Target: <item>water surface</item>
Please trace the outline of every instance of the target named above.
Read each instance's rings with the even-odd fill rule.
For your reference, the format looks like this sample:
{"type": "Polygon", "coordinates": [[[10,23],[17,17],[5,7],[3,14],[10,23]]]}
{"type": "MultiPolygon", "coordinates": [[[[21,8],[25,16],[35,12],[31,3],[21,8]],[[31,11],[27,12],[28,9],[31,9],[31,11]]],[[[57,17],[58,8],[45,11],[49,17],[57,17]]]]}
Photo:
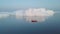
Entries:
{"type": "MultiPolygon", "coordinates": [[[[54,16],[50,17],[44,21],[42,22],[36,22],[32,23],[34,22],[29,22],[29,21],[25,19],[27,18],[22,18],[10,17],[4,18],[0,18],[0,33],[15,33],[28,34],[39,34],[37,33],[42,34],[59,34],[60,32],[60,13],[56,13],[54,16]]],[[[38,20],[40,20],[39,18],[38,20]]]]}

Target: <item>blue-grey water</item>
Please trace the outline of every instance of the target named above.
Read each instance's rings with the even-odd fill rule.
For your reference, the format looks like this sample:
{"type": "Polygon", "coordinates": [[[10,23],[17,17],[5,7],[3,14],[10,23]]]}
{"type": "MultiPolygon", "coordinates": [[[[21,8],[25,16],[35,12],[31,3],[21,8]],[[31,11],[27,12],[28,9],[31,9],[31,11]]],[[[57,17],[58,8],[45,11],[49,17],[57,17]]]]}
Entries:
{"type": "Polygon", "coordinates": [[[5,33],[10,34],[14,34],[12,33],[17,34],[60,34],[60,13],[56,13],[54,16],[50,17],[43,22],[34,22],[36,23],[26,21],[25,19],[16,19],[16,17],[12,17],[2,18],[0,20],[0,33],[7,34],[5,33]]]}

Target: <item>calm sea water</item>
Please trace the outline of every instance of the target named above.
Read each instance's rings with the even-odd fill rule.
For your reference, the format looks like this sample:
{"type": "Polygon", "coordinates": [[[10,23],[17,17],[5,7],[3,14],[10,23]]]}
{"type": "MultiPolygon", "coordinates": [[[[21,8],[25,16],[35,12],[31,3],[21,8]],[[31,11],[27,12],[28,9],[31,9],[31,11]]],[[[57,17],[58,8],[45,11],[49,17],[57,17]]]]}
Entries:
{"type": "Polygon", "coordinates": [[[16,34],[20,34],[18,33],[23,34],[39,34],[37,33],[42,34],[60,34],[60,13],[56,13],[54,16],[50,17],[43,22],[34,22],[36,23],[26,21],[26,19],[18,19],[14,17],[1,18],[0,21],[0,33],[4,33],[3,34],[7,33],[11,33],[12,34],[12,33],[16,34]]]}

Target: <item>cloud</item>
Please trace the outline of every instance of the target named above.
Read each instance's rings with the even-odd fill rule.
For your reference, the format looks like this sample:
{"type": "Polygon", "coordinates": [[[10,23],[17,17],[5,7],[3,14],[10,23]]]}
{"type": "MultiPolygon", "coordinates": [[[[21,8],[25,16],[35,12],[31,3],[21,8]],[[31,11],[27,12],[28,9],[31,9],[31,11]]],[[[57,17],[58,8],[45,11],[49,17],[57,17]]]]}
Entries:
{"type": "Polygon", "coordinates": [[[11,12],[0,12],[0,18],[3,18],[1,17],[5,18],[6,17],[15,15],[17,19],[18,18],[19,20],[19,18],[24,17],[24,19],[28,20],[26,21],[37,20],[39,22],[43,22],[44,21],[49,17],[54,15],[54,11],[53,10],[49,10],[45,8],[28,8],[30,9],[23,10],[19,10],[11,12]]]}

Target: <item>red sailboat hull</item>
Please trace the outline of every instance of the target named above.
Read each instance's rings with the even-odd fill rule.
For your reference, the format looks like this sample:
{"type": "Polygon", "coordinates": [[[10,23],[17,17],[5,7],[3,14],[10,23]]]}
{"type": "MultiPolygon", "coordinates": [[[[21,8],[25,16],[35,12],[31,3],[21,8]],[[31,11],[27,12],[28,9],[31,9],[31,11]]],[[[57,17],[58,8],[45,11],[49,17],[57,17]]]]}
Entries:
{"type": "Polygon", "coordinates": [[[37,20],[33,20],[30,22],[37,22],[37,20]]]}

